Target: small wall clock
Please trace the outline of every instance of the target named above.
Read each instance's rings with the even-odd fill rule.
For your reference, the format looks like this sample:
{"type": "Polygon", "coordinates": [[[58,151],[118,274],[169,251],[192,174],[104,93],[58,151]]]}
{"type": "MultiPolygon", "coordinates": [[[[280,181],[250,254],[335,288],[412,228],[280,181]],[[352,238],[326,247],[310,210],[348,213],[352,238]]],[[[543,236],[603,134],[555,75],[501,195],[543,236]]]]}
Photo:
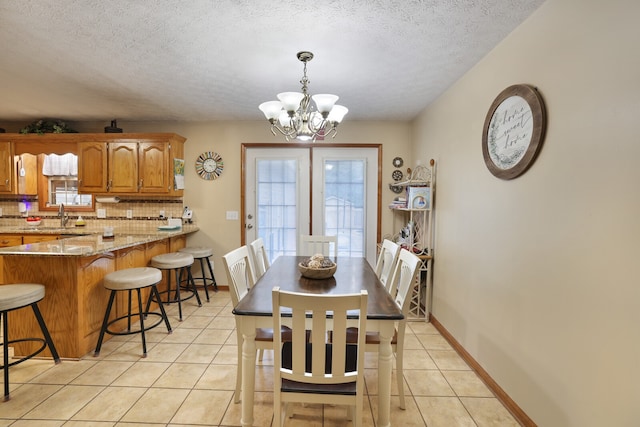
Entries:
{"type": "Polygon", "coordinates": [[[224,163],[221,156],[217,152],[207,151],[199,155],[195,162],[195,168],[198,175],[205,180],[215,180],[220,176],[224,168],[224,163]]]}

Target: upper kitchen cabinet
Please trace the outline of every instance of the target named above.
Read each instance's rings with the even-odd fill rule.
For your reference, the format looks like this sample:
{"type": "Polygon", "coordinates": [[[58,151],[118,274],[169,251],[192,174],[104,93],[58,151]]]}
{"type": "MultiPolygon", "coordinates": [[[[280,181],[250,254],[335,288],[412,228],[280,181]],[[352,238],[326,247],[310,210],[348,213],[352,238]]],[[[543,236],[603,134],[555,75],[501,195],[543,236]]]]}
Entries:
{"type": "MultiPolygon", "coordinates": [[[[0,194],[18,194],[20,181],[18,173],[21,169],[15,161],[23,154],[60,154],[73,153],[78,155],[78,192],[86,194],[182,196],[184,190],[175,188],[174,159],[184,159],[184,148],[185,138],[174,133],[139,133],[103,134],[95,133],[33,134],[7,134],[0,134],[0,194]]],[[[28,157],[22,157],[22,162],[28,157]]]]}
{"type": "Polygon", "coordinates": [[[130,138],[130,134],[122,134],[123,138],[115,138],[111,135],[109,141],[97,142],[78,142],[79,191],[85,193],[101,194],[106,193],[113,194],[135,194],[177,196],[182,195],[183,191],[175,189],[174,182],[174,159],[182,159],[184,154],[184,138],[174,134],[136,134],[137,138],[130,138]]]}
{"type": "Polygon", "coordinates": [[[0,194],[10,194],[14,193],[14,166],[13,147],[10,142],[0,142],[0,194]]]}

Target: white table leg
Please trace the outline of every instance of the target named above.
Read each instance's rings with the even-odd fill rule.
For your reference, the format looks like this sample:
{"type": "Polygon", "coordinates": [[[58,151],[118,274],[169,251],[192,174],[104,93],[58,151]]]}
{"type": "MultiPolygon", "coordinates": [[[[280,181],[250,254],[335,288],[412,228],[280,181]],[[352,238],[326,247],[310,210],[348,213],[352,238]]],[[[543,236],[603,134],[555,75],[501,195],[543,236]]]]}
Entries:
{"type": "Polygon", "coordinates": [[[380,321],[380,341],[378,357],[378,421],[377,425],[381,427],[390,427],[391,384],[392,368],[392,353],[391,340],[394,330],[394,321],[380,321]]]}
{"type": "Polygon", "coordinates": [[[253,411],[254,401],[255,379],[256,357],[255,334],[256,336],[255,320],[249,316],[239,316],[240,320],[243,338],[242,353],[242,413],[241,426],[251,427],[253,424],[253,411]]]}

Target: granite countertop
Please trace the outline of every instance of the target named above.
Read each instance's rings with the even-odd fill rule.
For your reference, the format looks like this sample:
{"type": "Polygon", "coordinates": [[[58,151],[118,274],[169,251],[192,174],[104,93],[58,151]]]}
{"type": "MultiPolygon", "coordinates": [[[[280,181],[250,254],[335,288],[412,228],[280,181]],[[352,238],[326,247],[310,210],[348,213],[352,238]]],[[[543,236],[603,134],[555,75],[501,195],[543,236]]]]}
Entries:
{"type": "Polygon", "coordinates": [[[77,237],[68,237],[43,242],[10,247],[0,248],[0,256],[11,255],[63,256],[91,256],[168,238],[193,233],[200,229],[194,225],[186,225],[180,228],[163,230],[156,228],[128,230],[124,228],[114,227],[114,236],[111,240],[102,237],[102,229],[81,229],[72,227],[66,228],[47,228],[39,229],[22,230],[11,228],[0,227],[0,233],[11,234],[52,234],[68,236],[78,233],[77,237]]]}

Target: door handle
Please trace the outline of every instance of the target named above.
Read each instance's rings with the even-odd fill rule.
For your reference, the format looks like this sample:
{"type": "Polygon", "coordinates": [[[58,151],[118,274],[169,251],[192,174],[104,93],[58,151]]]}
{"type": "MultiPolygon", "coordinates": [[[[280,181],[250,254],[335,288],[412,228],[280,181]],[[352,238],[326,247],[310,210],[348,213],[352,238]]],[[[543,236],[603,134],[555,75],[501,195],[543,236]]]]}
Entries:
{"type": "Polygon", "coordinates": [[[247,224],[246,228],[248,229],[252,229],[253,227],[253,225],[251,224],[247,224]]]}

